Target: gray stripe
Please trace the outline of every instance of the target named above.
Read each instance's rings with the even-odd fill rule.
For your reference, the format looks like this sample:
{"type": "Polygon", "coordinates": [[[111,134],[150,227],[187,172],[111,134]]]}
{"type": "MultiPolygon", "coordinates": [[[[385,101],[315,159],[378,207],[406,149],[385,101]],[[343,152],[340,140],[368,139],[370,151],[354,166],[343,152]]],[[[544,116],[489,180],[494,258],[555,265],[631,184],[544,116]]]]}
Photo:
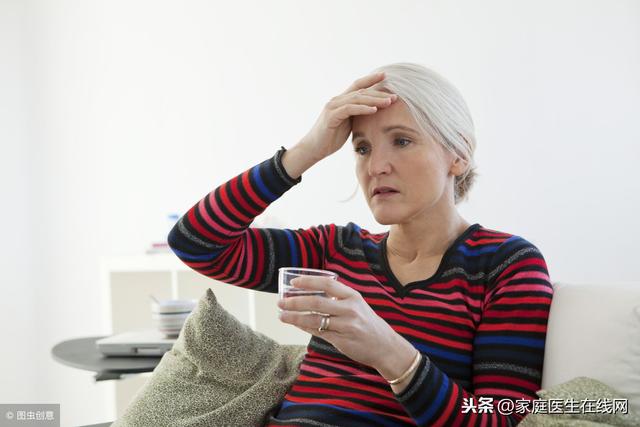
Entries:
{"type": "Polygon", "coordinates": [[[207,242],[192,234],[189,231],[184,224],[184,216],[179,219],[178,225],[178,229],[182,235],[192,242],[209,249],[217,249],[225,247],[225,245],[219,245],[207,242]]]}
{"type": "Polygon", "coordinates": [[[270,255],[275,254],[274,247],[273,239],[270,231],[266,229],[261,229],[265,233],[268,248],[266,253],[270,254],[267,258],[268,259],[267,270],[265,276],[265,281],[252,289],[258,290],[262,290],[269,287],[275,280],[274,276],[275,272],[275,256],[270,255]]]}
{"type": "Polygon", "coordinates": [[[442,275],[443,277],[447,277],[455,274],[459,274],[463,275],[466,279],[471,280],[479,280],[484,278],[485,277],[485,273],[484,272],[480,272],[474,275],[467,273],[463,268],[459,267],[455,267],[445,271],[442,275]]]}
{"type": "Polygon", "coordinates": [[[524,255],[529,253],[533,253],[540,254],[540,252],[534,247],[528,247],[520,250],[514,254],[504,261],[487,276],[487,280],[492,280],[494,276],[498,275],[500,273],[510,265],[516,260],[524,255]]]}
{"type": "Polygon", "coordinates": [[[442,276],[447,277],[456,274],[461,274],[469,280],[480,280],[486,277],[488,281],[503,271],[516,260],[526,254],[531,252],[536,253],[540,253],[536,248],[532,247],[528,247],[520,250],[511,256],[492,271],[487,275],[483,272],[479,272],[474,275],[467,273],[463,268],[459,267],[452,268],[443,272],[442,276]]]}
{"type": "Polygon", "coordinates": [[[431,367],[431,362],[429,358],[423,353],[422,357],[426,358],[426,363],[423,369],[418,373],[419,377],[418,378],[411,388],[401,395],[398,399],[401,403],[406,402],[414,394],[419,390],[426,379],[431,367]]]}
{"type": "Polygon", "coordinates": [[[474,365],[474,371],[509,371],[527,375],[537,379],[541,379],[541,371],[522,366],[512,364],[504,363],[483,363],[474,365]]]}
{"type": "Polygon", "coordinates": [[[326,345],[318,341],[317,337],[316,339],[311,341],[310,345],[312,349],[320,349],[326,352],[332,353],[337,355],[344,356],[344,354],[342,353],[332,345],[326,345]]]}
{"type": "Polygon", "coordinates": [[[286,173],[283,170],[275,156],[273,157],[272,158],[272,162],[275,168],[277,173],[284,181],[290,185],[295,185],[297,182],[288,177],[286,173]]]}
{"type": "Polygon", "coordinates": [[[337,240],[338,248],[350,255],[355,256],[364,257],[364,252],[362,249],[345,247],[343,239],[343,231],[346,229],[340,225],[337,230],[337,240]]]}

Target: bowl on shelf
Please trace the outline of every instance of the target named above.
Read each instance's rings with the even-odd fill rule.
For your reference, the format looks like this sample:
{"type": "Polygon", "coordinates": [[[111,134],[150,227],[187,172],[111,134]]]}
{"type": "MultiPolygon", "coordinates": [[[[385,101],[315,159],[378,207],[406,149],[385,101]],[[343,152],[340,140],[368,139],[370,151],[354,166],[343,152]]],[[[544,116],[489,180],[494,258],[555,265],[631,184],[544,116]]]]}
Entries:
{"type": "Polygon", "coordinates": [[[188,300],[184,299],[178,299],[158,300],[152,297],[153,300],[151,305],[152,319],[156,328],[168,337],[177,336],[182,328],[186,320],[197,304],[197,300],[193,299],[188,300]]]}

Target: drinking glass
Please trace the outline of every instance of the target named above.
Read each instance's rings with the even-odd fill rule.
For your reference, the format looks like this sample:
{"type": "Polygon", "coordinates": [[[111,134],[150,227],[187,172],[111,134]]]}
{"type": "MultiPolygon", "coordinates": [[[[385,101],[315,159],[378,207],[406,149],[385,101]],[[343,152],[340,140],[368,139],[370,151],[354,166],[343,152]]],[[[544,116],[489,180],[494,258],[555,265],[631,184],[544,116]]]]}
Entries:
{"type": "Polygon", "coordinates": [[[278,279],[279,295],[280,299],[297,296],[302,296],[317,295],[326,297],[327,295],[324,291],[314,290],[306,290],[293,287],[290,283],[294,278],[302,276],[313,276],[328,277],[336,281],[338,277],[337,273],[331,271],[318,269],[295,267],[281,267],[279,270],[279,281],[278,279]]]}

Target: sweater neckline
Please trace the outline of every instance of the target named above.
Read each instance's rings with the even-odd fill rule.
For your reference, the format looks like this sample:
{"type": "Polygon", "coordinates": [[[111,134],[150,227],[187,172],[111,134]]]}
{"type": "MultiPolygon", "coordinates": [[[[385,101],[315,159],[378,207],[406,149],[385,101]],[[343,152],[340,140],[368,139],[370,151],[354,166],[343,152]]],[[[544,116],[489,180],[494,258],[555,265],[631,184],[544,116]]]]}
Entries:
{"type": "Polygon", "coordinates": [[[445,252],[436,271],[431,277],[411,282],[405,285],[402,285],[391,269],[387,255],[387,241],[389,234],[388,230],[385,234],[380,244],[381,256],[383,270],[400,297],[404,297],[413,289],[426,286],[438,280],[446,267],[453,252],[457,249],[458,245],[468,237],[472,233],[482,226],[478,222],[471,225],[460,235],[452,243],[445,252]]]}

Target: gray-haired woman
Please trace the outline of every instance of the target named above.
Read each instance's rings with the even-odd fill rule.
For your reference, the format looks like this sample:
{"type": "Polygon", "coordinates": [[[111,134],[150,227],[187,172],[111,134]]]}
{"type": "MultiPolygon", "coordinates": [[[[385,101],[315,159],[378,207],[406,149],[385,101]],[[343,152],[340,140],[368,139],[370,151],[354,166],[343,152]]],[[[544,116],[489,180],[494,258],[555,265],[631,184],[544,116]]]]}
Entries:
{"type": "Polygon", "coordinates": [[[451,83],[432,70],[413,63],[389,64],[358,80],[327,103],[309,134],[288,150],[282,147],[275,155],[219,186],[186,213],[168,236],[172,249],[190,268],[215,279],[254,290],[277,292],[277,270],[285,266],[320,268],[338,272],[339,280],[309,276],[294,280],[300,289],[321,290],[331,297],[301,296],[280,300],[281,320],[313,334],[298,378],[267,424],[274,426],[514,425],[526,415],[540,387],[548,315],[553,291],[541,251],[524,238],[467,222],[455,207],[467,195],[475,176],[473,157],[475,142],[473,123],[464,99],[451,83]],[[386,233],[371,233],[352,222],[345,225],[328,224],[298,230],[249,227],[254,218],[301,180],[302,173],[342,147],[351,133],[358,181],[376,221],[390,227],[386,233]]]}

